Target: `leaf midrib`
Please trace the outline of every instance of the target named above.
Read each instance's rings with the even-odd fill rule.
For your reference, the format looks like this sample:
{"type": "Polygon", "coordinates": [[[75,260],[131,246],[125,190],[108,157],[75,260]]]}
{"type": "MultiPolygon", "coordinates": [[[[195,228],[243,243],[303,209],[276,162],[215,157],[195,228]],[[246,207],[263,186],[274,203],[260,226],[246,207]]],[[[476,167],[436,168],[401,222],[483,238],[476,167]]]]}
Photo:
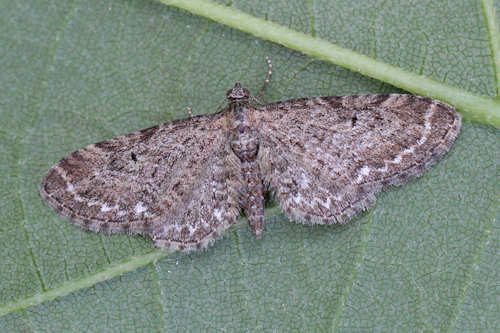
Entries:
{"type": "MultiPolygon", "coordinates": [[[[494,126],[500,128],[500,101],[484,96],[474,94],[464,89],[450,86],[421,75],[416,74],[388,64],[372,58],[338,46],[329,42],[250,15],[228,7],[219,5],[207,0],[194,0],[190,1],[174,0],[157,0],[163,3],[183,9],[193,14],[198,15],[269,41],[276,43],[311,56],[321,59],[384,82],[416,94],[433,98],[443,101],[454,106],[461,112],[464,119],[494,126]]],[[[493,5],[487,0],[483,0],[485,7],[493,9],[493,5]]]]}

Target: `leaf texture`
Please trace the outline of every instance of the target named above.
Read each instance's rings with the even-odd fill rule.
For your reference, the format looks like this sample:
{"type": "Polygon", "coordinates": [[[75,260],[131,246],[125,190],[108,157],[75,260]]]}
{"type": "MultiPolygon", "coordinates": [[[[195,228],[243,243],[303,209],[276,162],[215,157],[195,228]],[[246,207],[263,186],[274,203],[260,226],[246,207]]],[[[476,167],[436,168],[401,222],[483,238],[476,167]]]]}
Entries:
{"type": "MultiPolygon", "coordinates": [[[[263,98],[265,102],[301,97],[401,92],[397,88],[248,35],[178,9],[150,1],[45,1],[31,2],[1,1],[0,6],[0,239],[0,331],[54,332],[59,331],[306,331],[497,331],[500,327],[497,285],[499,278],[499,130],[466,121],[451,153],[421,178],[379,195],[376,206],[344,227],[308,227],[289,222],[273,202],[266,211],[267,228],[262,240],[256,241],[243,219],[209,250],[189,255],[173,254],[143,259],[154,250],[150,242],[140,237],[106,236],[82,231],[57,216],[41,202],[37,187],[48,168],[65,155],[87,145],[185,116],[189,106],[196,115],[215,112],[226,91],[238,80],[255,93],[266,75],[265,55],[273,60],[275,74],[263,98]],[[97,278],[125,262],[141,267],[109,280],[97,278]],[[47,296],[56,289],[57,296],[47,296]]],[[[476,1],[391,3],[382,1],[316,1],[241,1],[219,2],[301,32],[316,36],[382,61],[479,94],[495,97],[497,91],[494,62],[482,7],[476,1]]]]}

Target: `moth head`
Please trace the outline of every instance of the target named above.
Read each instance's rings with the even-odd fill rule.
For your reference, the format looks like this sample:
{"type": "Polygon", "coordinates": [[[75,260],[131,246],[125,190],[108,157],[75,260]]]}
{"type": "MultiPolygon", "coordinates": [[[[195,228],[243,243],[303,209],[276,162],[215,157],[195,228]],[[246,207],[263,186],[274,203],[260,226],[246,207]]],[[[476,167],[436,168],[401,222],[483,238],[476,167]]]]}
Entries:
{"type": "Polygon", "coordinates": [[[228,90],[226,95],[228,100],[231,101],[235,101],[248,100],[250,96],[250,91],[247,89],[242,87],[240,83],[236,82],[233,88],[229,90],[228,90]]]}

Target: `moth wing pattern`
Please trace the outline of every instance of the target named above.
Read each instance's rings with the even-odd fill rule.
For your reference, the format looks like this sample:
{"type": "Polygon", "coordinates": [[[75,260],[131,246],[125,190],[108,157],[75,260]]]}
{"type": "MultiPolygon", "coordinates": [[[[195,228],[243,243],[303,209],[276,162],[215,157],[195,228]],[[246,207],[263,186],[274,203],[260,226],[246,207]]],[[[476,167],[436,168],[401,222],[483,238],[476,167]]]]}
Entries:
{"type": "Polygon", "coordinates": [[[164,249],[179,250],[190,250],[206,246],[236,221],[239,211],[237,191],[240,185],[237,162],[228,151],[227,142],[226,120],[222,112],[174,121],[88,146],[71,154],[54,165],[45,176],[40,186],[40,192],[43,199],[59,213],[74,223],[86,229],[111,233],[137,233],[152,237],[155,245],[164,249]]]}
{"type": "Polygon", "coordinates": [[[411,95],[390,94],[308,98],[271,103],[256,110],[255,118],[259,126],[260,145],[259,162],[265,185],[271,190],[290,219],[307,224],[321,224],[346,223],[351,217],[373,205],[375,201],[375,194],[387,185],[398,186],[404,184],[411,178],[418,176],[435,163],[450,149],[460,129],[462,119],[451,106],[433,99],[411,95]]]}

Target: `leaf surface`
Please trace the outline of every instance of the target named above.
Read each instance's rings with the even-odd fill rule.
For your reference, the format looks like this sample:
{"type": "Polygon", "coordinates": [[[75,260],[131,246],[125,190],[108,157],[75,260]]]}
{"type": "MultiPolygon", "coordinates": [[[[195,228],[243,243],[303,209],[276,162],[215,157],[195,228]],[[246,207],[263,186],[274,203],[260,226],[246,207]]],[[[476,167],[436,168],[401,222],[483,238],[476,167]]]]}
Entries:
{"type": "MultiPolygon", "coordinates": [[[[186,116],[188,106],[197,114],[214,112],[236,80],[254,92],[258,91],[266,74],[265,55],[273,59],[274,75],[263,100],[267,102],[299,97],[399,92],[398,88],[160,3],[145,1],[41,1],[33,2],[1,1],[0,8],[0,230],[0,331],[220,331],[403,331],[497,331],[500,327],[497,285],[499,278],[499,132],[496,128],[466,121],[454,147],[446,157],[422,177],[406,185],[380,194],[375,207],[343,227],[309,227],[289,222],[273,203],[266,212],[266,230],[262,240],[256,241],[244,219],[206,251],[189,255],[158,253],[147,239],[122,235],[108,236],[87,232],[68,224],[43,203],[36,189],[46,170],[61,158],[85,145],[186,116]]],[[[492,31],[477,1],[396,3],[381,1],[313,1],[241,1],[225,3],[246,13],[325,40],[439,82],[494,98],[498,92],[492,31]]]]}

